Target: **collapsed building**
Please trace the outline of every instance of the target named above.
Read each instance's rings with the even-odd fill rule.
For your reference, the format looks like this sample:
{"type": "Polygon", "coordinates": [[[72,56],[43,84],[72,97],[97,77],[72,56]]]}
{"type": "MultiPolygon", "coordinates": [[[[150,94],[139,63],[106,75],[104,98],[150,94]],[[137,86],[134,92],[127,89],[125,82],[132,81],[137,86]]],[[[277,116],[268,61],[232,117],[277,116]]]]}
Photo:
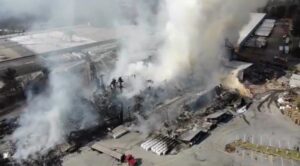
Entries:
{"type": "MultiPolygon", "coordinates": [[[[118,47],[115,39],[116,37],[113,31],[104,33],[105,29],[101,29],[89,26],[80,26],[76,27],[71,27],[72,31],[67,28],[61,28],[38,32],[33,32],[17,35],[4,36],[0,39],[2,43],[0,52],[2,57],[0,73],[2,74],[1,81],[2,87],[1,100],[5,105],[2,107],[13,106],[18,101],[22,102],[29,95],[43,93],[43,91],[47,91],[50,73],[63,73],[74,72],[78,73],[82,76],[83,84],[88,87],[97,87],[92,96],[80,96],[76,97],[78,101],[84,105],[80,107],[89,107],[96,111],[101,117],[98,125],[91,128],[73,131],[68,136],[66,144],[57,146],[47,153],[27,161],[22,161],[22,165],[40,165],[44,164],[49,165],[60,165],[56,162],[50,163],[54,158],[58,159],[67,153],[75,151],[82,146],[103,134],[101,131],[105,132],[108,127],[113,128],[122,123],[123,119],[122,105],[118,102],[114,93],[104,86],[104,82],[101,76],[96,70],[103,72],[110,70],[111,65],[114,63],[115,53],[118,47]],[[50,64],[51,68],[47,68],[50,64]]],[[[15,151],[14,144],[7,138],[14,130],[18,125],[18,120],[8,118],[1,121],[1,130],[7,130],[1,133],[1,139],[3,139],[3,144],[8,146],[4,149],[0,148],[1,153],[6,154],[2,161],[9,165],[15,162],[11,157],[15,151]]],[[[0,112],[0,114],[10,114],[9,109],[5,112],[0,112]]],[[[77,110],[83,108],[73,108],[77,110]]]]}
{"type": "Polygon", "coordinates": [[[150,114],[145,116],[145,121],[152,118],[153,116],[158,117],[157,123],[161,123],[161,126],[150,133],[150,137],[141,143],[141,148],[147,151],[151,151],[158,155],[165,155],[169,153],[175,153],[175,149],[179,149],[183,146],[192,146],[200,143],[210,135],[210,132],[220,124],[228,122],[237,114],[237,110],[249,103],[248,98],[244,98],[235,92],[224,89],[222,86],[218,86],[210,90],[195,94],[186,94],[170,99],[156,107],[154,111],[150,114]]]}
{"type": "MultiPolygon", "coordinates": [[[[210,131],[217,127],[219,123],[226,123],[232,118],[238,109],[246,104],[244,99],[237,92],[225,90],[222,86],[218,86],[212,89],[204,91],[200,93],[183,93],[182,95],[169,100],[156,106],[154,112],[142,115],[146,120],[154,114],[161,116],[163,125],[161,129],[153,131],[147,139],[140,146],[147,151],[151,151],[158,155],[165,155],[169,153],[176,153],[177,149],[187,145],[190,146],[198,144],[210,135],[210,131]],[[176,112],[170,112],[173,108],[176,112]]],[[[112,137],[117,139],[128,133],[129,129],[127,127],[136,124],[137,118],[131,115],[125,116],[126,108],[117,96],[120,91],[113,89],[109,86],[105,85],[102,77],[98,77],[95,69],[97,64],[92,58],[88,58],[57,65],[54,70],[49,72],[69,72],[75,70],[83,74],[86,86],[96,83],[96,89],[90,98],[81,98],[85,103],[90,106],[101,115],[101,121],[98,126],[86,129],[73,131],[68,135],[67,144],[59,145],[51,151],[37,159],[23,161],[23,163],[34,164],[46,164],[53,159],[58,159],[69,153],[75,152],[81,147],[98,139],[112,132],[112,137]],[[122,123],[126,127],[121,127],[122,123]]],[[[128,108],[130,112],[136,110],[136,113],[143,113],[144,104],[143,93],[131,100],[136,103],[128,108]]],[[[123,156],[122,153],[110,152],[110,149],[95,146],[90,147],[102,152],[106,152],[115,156],[123,156]]],[[[9,153],[13,154],[13,150],[9,153]]],[[[149,95],[147,92],[145,95],[149,95]]],[[[14,162],[13,160],[8,162],[14,162]]]]}
{"type": "MultiPolygon", "coordinates": [[[[8,53],[4,55],[3,62],[0,62],[1,66],[0,73],[7,73],[18,79],[12,80],[18,82],[18,86],[24,97],[26,89],[38,93],[46,88],[49,73],[54,72],[70,72],[75,71],[82,74],[85,87],[93,86],[92,96],[80,96],[80,101],[94,109],[101,117],[98,125],[91,128],[75,130],[68,134],[66,143],[55,147],[46,154],[41,156],[37,159],[32,159],[22,162],[30,165],[49,164],[50,160],[58,161],[54,164],[59,165],[59,159],[65,155],[78,151],[81,147],[91,145],[91,149],[105,153],[117,159],[124,160],[124,154],[101,145],[97,141],[104,137],[110,136],[115,139],[117,139],[132,131],[132,126],[138,125],[138,116],[141,116],[146,121],[154,115],[158,115],[161,119],[157,122],[162,124],[160,128],[150,132],[148,137],[140,144],[141,148],[159,155],[176,154],[178,149],[185,148],[198,144],[205,140],[219,124],[226,123],[239,114],[238,110],[246,105],[251,104],[251,99],[237,91],[221,85],[205,90],[198,90],[194,92],[186,92],[183,90],[178,90],[178,95],[164,102],[160,101],[159,95],[159,91],[163,92],[163,89],[159,89],[151,88],[152,80],[147,81],[149,88],[125,102],[120,99],[119,95],[122,91],[106,83],[110,81],[105,80],[105,74],[112,69],[115,64],[116,56],[118,45],[114,37],[104,37],[104,40],[96,40],[99,36],[93,36],[87,32],[93,29],[93,34],[99,30],[91,27],[75,27],[71,32],[64,29],[54,29],[54,31],[28,34],[5,39],[8,43],[3,49],[7,52],[13,52],[17,54],[11,58],[8,53]],[[148,99],[153,101],[153,111],[149,112],[145,111],[149,103],[148,99]],[[51,64],[51,70],[45,70],[44,65],[51,64]],[[45,44],[46,38],[50,38],[52,42],[48,48],[49,43],[45,44]],[[11,46],[16,43],[18,49],[11,46]],[[26,54],[21,55],[22,51],[26,54]],[[6,68],[10,65],[10,69],[6,68]]],[[[252,76],[253,72],[251,69],[246,69],[253,64],[247,63],[233,63],[228,66],[229,70],[239,70],[237,76],[239,81],[246,81],[250,78],[260,79],[256,75],[252,76]]],[[[12,144],[12,149],[11,154],[13,154],[14,149],[12,144]]],[[[269,76],[267,72],[265,75],[269,76]]]]}
{"type": "Polygon", "coordinates": [[[92,56],[92,59],[103,66],[108,67],[115,56],[108,57],[107,55],[114,55],[117,48],[116,36],[113,31],[83,25],[81,26],[66,28],[55,28],[43,31],[10,35],[1,37],[0,62],[1,67],[0,71],[1,79],[1,98],[5,107],[14,103],[18,100],[23,100],[25,95],[24,91],[31,88],[37,91],[40,88],[46,85],[46,81],[45,80],[49,71],[47,71],[46,65],[67,63],[76,62],[86,59],[87,56],[92,56]]]}
{"type": "MultiPolygon", "coordinates": [[[[145,84],[146,90],[140,91],[138,95],[128,99],[121,99],[122,89],[126,87],[126,79],[123,80],[121,75],[118,84],[115,78],[109,81],[106,75],[113,67],[117,58],[118,44],[117,40],[120,36],[111,30],[97,28],[89,26],[78,26],[69,28],[56,28],[43,31],[18,34],[4,37],[0,39],[0,73],[2,81],[0,85],[1,98],[3,102],[0,106],[6,107],[8,102],[22,101],[28,97],[27,91],[38,94],[48,90],[49,76],[55,72],[60,73],[76,72],[81,74],[84,86],[89,90],[88,95],[78,94],[70,109],[76,111],[76,103],[80,103],[85,108],[91,108],[99,117],[97,125],[86,128],[75,127],[72,131],[66,132],[66,139],[64,143],[55,146],[45,154],[34,157],[29,156],[27,160],[21,161],[23,165],[61,165],[60,159],[67,154],[80,151],[80,148],[85,146],[91,149],[108,155],[122,162],[127,160],[129,165],[137,165],[135,160],[131,155],[125,156],[126,151],[120,148],[104,146],[101,141],[105,139],[116,139],[124,138],[129,133],[137,132],[141,135],[145,132],[148,136],[138,143],[141,148],[159,155],[175,154],[180,150],[200,143],[212,134],[213,130],[234,117],[246,112],[251,102],[252,93],[247,90],[249,84],[263,84],[270,79],[279,77],[286,73],[276,72],[273,68],[269,69],[267,65],[258,67],[249,63],[232,67],[239,71],[229,74],[235,79],[227,79],[227,83],[206,89],[181,89],[177,87],[164,90],[169,87],[152,87],[153,81],[148,79],[145,84]],[[137,129],[139,125],[151,125],[144,131],[137,129]],[[167,93],[172,90],[172,95],[166,96],[159,96],[163,93],[167,93]],[[106,83],[112,81],[110,85],[106,83]],[[232,84],[231,88],[227,84],[232,84]]],[[[271,19],[265,19],[266,13],[253,13],[250,22],[241,33],[237,48],[229,46],[233,54],[239,54],[242,49],[249,47],[261,48],[267,46],[267,38],[273,31],[276,21],[271,19]]],[[[10,120],[6,119],[0,122],[0,131],[4,131],[0,138],[4,140],[8,148],[4,150],[0,147],[0,152],[4,151],[0,156],[0,162],[9,165],[18,165],[12,156],[16,151],[16,143],[5,140],[6,136],[10,135],[19,124],[17,119],[10,120]]],[[[298,113],[286,112],[298,124],[298,113]]],[[[150,56],[142,62],[147,64],[153,58],[150,56]]],[[[70,82],[75,85],[80,82],[70,82]]]]}
{"type": "MultiPolygon", "coordinates": [[[[110,70],[114,64],[116,58],[117,42],[113,39],[107,38],[103,41],[91,40],[90,38],[80,37],[78,35],[87,35],[85,28],[89,29],[92,27],[78,27],[71,31],[57,29],[52,32],[44,32],[36,34],[28,34],[5,39],[9,44],[2,49],[8,52],[13,52],[15,48],[10,47],[14,44],[21,48],[15,51],[17,57],[10,57],[5,54],[1,63],[3,67],[2,72],[9,71],[6,67],[11,66],[15,71],[13,75],[20,77],[20,89],[23,93],[26,88],[27,82],[36,81],[32,87],[39,87],[37,84],[47,80],[47,75],[51,72],[68,72],[73,69],[83,74],[87,86],[95,84],[93,95],[87,98],[80,96],[83,101],[101,115],[101,123],[97,126],[87,129],[72,131],[68,136],[66,144],[54,148],[54,152],[52,151],[36,160],[23,161],[30,165],[45,163],[47,166],[49,161],[78,150],[79,148],[100,138],[104,135],[111,133],[113,138],[117,139],[128,133],[131,126],[137,124],[138,118],[130,113],[134,112],[141,116],[146,120],[150,118],[153,114],[161,117],[161,128],[157,130],[151,131],[145,141],[141,143],[141,148],[159,155],[165,155],[169,153],[176,153],[173,150],[184,145],[190,146],[201,143],[205,138],[209,137],[211,131],[220,124],[225,123],[232,119],[236,115],[240,113],[237,110],[251,103],[251,99],[241,95],[238,91],[225,89],[222,85],[204,91],[188,93],[181,91],[181,95],[170,99],[165,102],[156,101],[154,111],[148,114],[143,111],[150,93],[144,92],[130,100],[129,106],[123,103],[117,96],[122,92],[106,85],[103,79],[103,74],[110,70]],[[41,64],[48,63],[54,63],[53,71],[45,71],[41,64]],[[52,43],[50,46],[43,43],[50,36],[52,43]],[[27,53],[23,56],[18,55],[20,50],[27,53]]],[[[123,161],[124,156],[122,153],[100,146],[96,143],[90,148],[106,153],[123,161]]],[[[238,73],[239,81],[253,81],[245,79],[254,78],[259,81],[267,79],[259,77],[250,69],[238,73]]],[[[154,92],[152,98],[158,97],[154,92]]],[[[269,73],[264,73],[265,76],[269,76],[269,73]]],[[[259,22],[264,18],[261,16],[259,22]]],[[[147,91],[151,91],[150,87],[147,91]]]]}

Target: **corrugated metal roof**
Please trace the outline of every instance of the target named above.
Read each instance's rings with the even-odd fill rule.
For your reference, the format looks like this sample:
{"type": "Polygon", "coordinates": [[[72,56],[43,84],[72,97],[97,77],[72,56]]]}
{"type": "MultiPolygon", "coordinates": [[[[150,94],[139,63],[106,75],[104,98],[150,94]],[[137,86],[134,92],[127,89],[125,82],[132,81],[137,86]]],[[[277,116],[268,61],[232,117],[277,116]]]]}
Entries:
{"type": "Polygon", "coordinates": [[[270,36],[270,35],[272,31],[275,26],[275,24],[276,20],[270,19],[265,19],[264,21],[256,31],[255,34],[257,36],[261,36],[266,37],[270,36]]]}
{"type": "Polygon", "coordinates": [[[242,29],[239,34],[240,34],[240,36],[238,40],[238,45],[240,46],[255,29],[261,22],[265,17],[266,15],[266,13],[251,13],[250,20],[247,25],[245,25],[242,29]]]}
{"type": "Polygon", "coordinates": [[[251,66],[252,65],[254,64],[252,63],[251,63],[240,61],[230,61],[226,63],[223,65],[227,68],[235,70],[243,70],[251,66]]]}
{"type": "Polygon", "coordinates": [[[275,24],[276,23],[272,23],[264,22],[261,27],[263,27],[274,28],[275,24]]]}
{"type": "Polygon", "coordinates": [[[118,152],[110,149],[106,147],[105,147],[98,142],[91,146],[91,148],[102,153],[104,153],[116,159],[121,161],[123,159],[124,155],[124,154],[118,152]]]}
{"type": "Polygon", "coordinates": [[[112,135],[114,139],[120,138],[122,136],[128,133],[129,131],[122,125],[121,125],[117,127],[112,130],[112,135]]]}
{"type": "Polygon", "coordinates": [[[201,128],[196,128],[198,129],[189,130],[180,135],[179,139],[183,141],[189,142],[194,138],[201,132],[206,133],[204,132],[203,132],[201,128]]]}
{"type": "Polygon", "coordinates": [[[259,36],[266,37],[270,36],[270,35],[272,31],[273,30],[262,29],[260,29],[254,33],[256,34],[254,35],[259,36]]]}

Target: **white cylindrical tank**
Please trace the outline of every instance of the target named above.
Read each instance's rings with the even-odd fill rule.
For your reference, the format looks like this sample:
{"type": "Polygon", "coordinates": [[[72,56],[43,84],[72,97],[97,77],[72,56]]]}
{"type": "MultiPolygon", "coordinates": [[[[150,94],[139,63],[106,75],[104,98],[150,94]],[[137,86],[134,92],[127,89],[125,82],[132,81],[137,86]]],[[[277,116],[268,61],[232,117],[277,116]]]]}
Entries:
{"type": "Polygon", "coordinates": [[[155,149],[156,153],[159,153],[160,150],[168,147],[168,145],[174,140],[169,139],[165,142],[166,143],[161,146],[156,148],[155,149]]]}
{"type": "Polygon", "coordinates": [[[159,137],[158,139],[155,139],[146,144],[144,149],[148,151],[152,148],[151,147],[159,141],[159,137]]]}
{"type": "Polygon", "coordinates": [[[159,149],[157,154],[160,155],[165,155],[169,149],[170,149],[177,143],[173,140],[169,141],[171,142],[168,142],[167,146],[161,149],[159,149]]]}
{"type": "Polygon", "coordinates": [[[160,137],[156,139],[155,139],[149,143],[148,144],[146,147],[146,150],[149,151],[152,149],[150,148],[160,142],[160,141],[164,138],[160,137]]]}
{"type": "Polygon", "coordinates": [[[167,139],[165,136],[162,140],[161,140],[156,144],[151,147],[151,151],[155,152],[155,149],[160,146],[164,144],[167,139]]]}
{"type": "Polygon", "coordinates": [[[157,138],[158,137],[153,137],[155,138],[151,138],[146,141],[143,143],[141,145],[142,148],[145,148],[145,144],[146,145],[150,142],[157,138]]]}

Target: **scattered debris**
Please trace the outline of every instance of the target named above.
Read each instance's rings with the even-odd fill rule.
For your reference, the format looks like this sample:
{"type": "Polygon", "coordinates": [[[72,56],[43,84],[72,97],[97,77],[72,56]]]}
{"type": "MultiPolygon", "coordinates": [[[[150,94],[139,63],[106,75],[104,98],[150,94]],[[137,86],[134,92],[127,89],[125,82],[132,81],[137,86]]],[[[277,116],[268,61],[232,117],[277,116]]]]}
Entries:
{"type": "Polygon", "coordinates": [[[248,68],[244,70],[244,78],[243,82],[248,82],[252,84],[259,85],[264,84],[268,81],[267,80],[277,79],[286,74],[286,72],[281,68],[273,65],[261,63],[262,64],[255,64],[248,68]]]}
{"type": "Polygon", "coordinates": [[[248,108],[247,110],[247,106],[243,106],[243,107],[237,110],[238,115],[239,114],[242,114],[246,112],[247,112],[248,108]]]}
{"type": "Polygon", "coordinates": [[[182,141],[183,142],[187,143],[192,146],[192,145],[200,143],[202,141],[209,136],[208,132],[207,131],[203,131],[203,129],[196,129],[196,128],[192,130],[189,130],[180,135],[178,139],[182,141]]]}
{"type": "Polygon", "coordinates": [[[216,124],[222,122],[228,122],[233,116],[232,114],[225,110],[223,111],[219,111],[209,115],[205,117],[205,119],[207,122],[211,122],[216,124]]]}
{"type": "Polygon", "coordinates": [[[229,153],[232,153],[236,151],[235,145],[234,147],[232,144],[227,144],[225,147],[225,151],[229,153]]]}
{"type": "Polygon", "coordinates": [[[294,123],[298,125],[300,125],[300,112],[299,108],[300,104],[300,99],[297,90],[295,90],[291,89],[291,90],[284,92],[278,95],[277,100],[275,100],[276,103],[281,112],[285,115],[291,118],[294,123]]]}

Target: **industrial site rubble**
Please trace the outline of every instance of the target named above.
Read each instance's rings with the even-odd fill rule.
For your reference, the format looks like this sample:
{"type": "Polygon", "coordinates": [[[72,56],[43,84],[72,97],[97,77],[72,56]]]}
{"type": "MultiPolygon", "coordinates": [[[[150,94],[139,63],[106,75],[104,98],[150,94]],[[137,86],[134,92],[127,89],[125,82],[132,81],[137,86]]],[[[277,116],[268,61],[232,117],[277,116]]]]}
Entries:
{"type": "Polygon", "coordinates": [[[154,0],[92,0],[88,1],[70,0],[37,1],[32,0],[9,0],[0,3],[0,166],[107,166],[111,165],[134,166],[277,166],[300,166],[300,1],[294,0],[154,0]]]}

